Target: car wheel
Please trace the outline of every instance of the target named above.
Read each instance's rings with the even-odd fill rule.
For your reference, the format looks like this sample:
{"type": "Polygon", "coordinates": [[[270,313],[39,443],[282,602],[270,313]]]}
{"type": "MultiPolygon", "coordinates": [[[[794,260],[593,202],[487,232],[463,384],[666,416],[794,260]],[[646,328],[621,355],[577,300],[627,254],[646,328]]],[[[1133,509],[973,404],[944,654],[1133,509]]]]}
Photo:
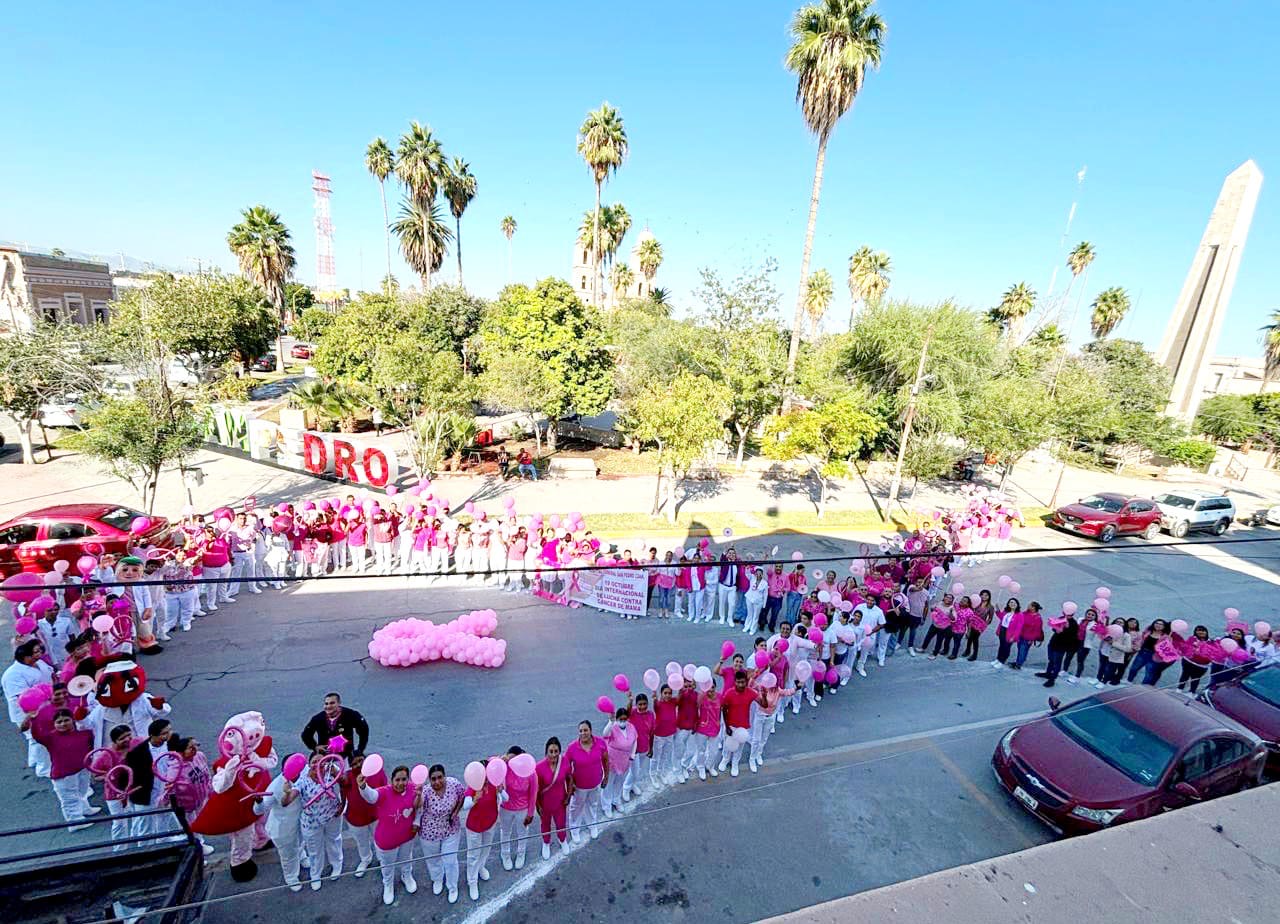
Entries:
{"type": "Polygon", "coordinates": [[[1171,535],[1177,538],[1182,538],[1186,536],[1189,529],[1189,525],[1187,521],[1179,521],[1174,524],[1170,530],[1171,535]]]}
{"type": "Polygon", "coordinates": [[[1227,530],[1229,526],[1229,521],[1226,519],[1222,519],[1216,523],[1212,529],[1213,534],[1216,536],[1222,536],[1227,530]]]}
{"type": "Polygon", "coordinates": [[[1117,528],[1113,525],[1106,525],[1100,532],[1098,536],[1099,541],[1105,544],[1110,542],[1117,536],[1117,528]]]}
{"type": "Polygon", "coordinates": [[[1155,539],[1159,536],[1161,528],[1159,522],[1151,522],[1146,528],[1143,533],[1143,538],[1149,541],[1155,539]]]}

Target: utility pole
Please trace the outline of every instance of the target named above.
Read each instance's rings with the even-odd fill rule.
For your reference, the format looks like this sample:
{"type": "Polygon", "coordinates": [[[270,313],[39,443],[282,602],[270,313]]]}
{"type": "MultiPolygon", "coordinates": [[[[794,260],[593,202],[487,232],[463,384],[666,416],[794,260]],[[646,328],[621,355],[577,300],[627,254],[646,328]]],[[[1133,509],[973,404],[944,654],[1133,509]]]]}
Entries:
{"type": "Polygon", "coordinates": [[[916,408],[917,398],[923,381],[927,355],[933,334],[933,328],[931,325],[926,334],[915,378],[913,383],[907,408],[905,413],[903,429],[895,468],[890,487],[888,499],[885,510],[887,516],[896,502],[900,491],[902,470],[916,408]]]}

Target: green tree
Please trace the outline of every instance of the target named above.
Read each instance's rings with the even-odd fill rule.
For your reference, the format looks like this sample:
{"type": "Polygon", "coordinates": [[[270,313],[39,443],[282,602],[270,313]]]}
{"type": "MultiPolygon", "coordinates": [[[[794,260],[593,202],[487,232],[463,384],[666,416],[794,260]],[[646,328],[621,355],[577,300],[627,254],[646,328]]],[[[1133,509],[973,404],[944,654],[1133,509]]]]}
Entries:
{"type": "Polygon", "coordinates": [[[302,312],[295,321],[291,329],[292,335],[298,340],[313,343],[317,342],[334,322],[335,315],[326,308],[318,307],[311,307],[302,312]]]}
{"type": "Polygon", "coordinates": [[[1025,282],[1019,282],[1005,291],[999,304],[988,314],[992,320],[1000,324],[1013,341],[1017,341],[1022,323],[1033,308],[1036,300],[1036,292],[1025,282]]]}
{"type": "Polygon", "coordinates": [[[278,320],[276,337],[278,368],[283,369],[285,364],[282,339],[279,335],[279,328],[283,323],[285,303],[285,286],[295,267],[295,256],[289,232],[277,213],[261,204],[243,210],[241,221],[232,227],[227,237],[229,248],[237,260],[242,274],[261,288],[266,294],[267,300],[275,309],[278,320]]]}
{"type": "Polygon", "coordinates": [[[831,403],[774,418],[766,429],[765,451],[768,456],[781,460],[803,459],[820,488],[817,509],[819,519],[825,514],[830,488],[829,479],[849,477],[852,460],[866,448],[882,429],[882,422],[864,411],[860,403],[851,396],[831,403]]]}
{"type": "Polygon", "coordinates": [[[1096,339],[1104,339],[1116,328],[1130,308],[1130,298],[1122,287],[1113,287],[1105,290],[1098,295],[1092,306],[1091,329],[1096,339]]]}
{"type": "Polygon", "coordinates": [[[834,292],[834,286],[830,272],[825,269],[819,269],[812,274],[809,279],[805,297],[805,309],[813,335],[817,335],[821,321],[830,305],[834,292]]]}
{"type": "Polygon", "coordinates": [[[355,432],[358,415],[369,406],[369,398],[363,388],[340,382],[313,379],[295,388],[289,395],[289,405],[304,410],[312,418],[317,429],[326,430],[336,421],[342,432],[355,432]]]}
{"type": "MultiPolygon", "coordinates": [[[[35,464],[32,429],[40,417],[41,405],[62,400],[73,394],[85,400],[98,394],[102,384],[100,374],[86,358],[86,352],[74,337],[81,331],[73,326],[37,323],[32,330],[0,336],[0,407],[18,429],[23,464],[35,464]]],[[[45,442],[47,452],[49,441],[46,437],[45,442]]]]}
{"type": "Polygon", "coordinates": [[[285,286],[285,304],[287,312],[290,318],[296,320],[302,312],[313,306],[315,302],[314,294],[309,286],[295,282],[288,282],[285,286]]]}
{"type": "Polygon", "coordinates": [[[68,439],[71,447],[100,462],[110,474],[128,483],[139,495],[144,509],[148,514],[153,511],[160,473],[167,466],[184,467],[184,463],[198,450],[204,439],[204,428],[200,415],[191,402],[173,395],[155,382],[142,382],[132,397],[110,399],[88,415],[88,428],[72,434],[68,439]]]}
{"type": "Polygon", "coordinates": [[[849,328],[852,329],[858,302],[869,304],[877,302],[885,296],[890,282],[889,275],[892,269],[889,255],[882,251],[877,252],[864,245],[851,256],[849,261],[848,284],[853,303],[851,307],[849,328]]]}
{"type": "Polygon", "coordinates": [[[669,311],[670,307],[670,290],[660,287],[656,287],[649,293],[649,299],[655,304],[669,311]]]}
{"type": "Polygon", "coordinates": [[[1194,422],[1194,431],[1209,436],[1219,442],[1242,444],[1256,438],[1261,432],[1262,424],[1254,404],[1253,396],[1231,395],[1216,395],[1201,403],[1194,422]]]}
{"type": "Polygon", "coordinates": [[[612,361],[605,347],[605,339],[599,311],[579,301],[568,282],[548,277],[532,287],[516,284],[506,287],[486,314],[479,335],[482,356],[486,364],[495,356],[505,352],[521,354],[539,361],[544,371],[544,381],[551,385],[551,398],[541,410],[548,420],[547,443],[554,450],[557,421],[568,413],[591,415],[603,410],[612,392],[612,361]]]}
{"type": "Polygon", "coordinates": [[[613,267],[610,274],[610,280],[614,296],[616,302],[626,297],[630,288],[634,283],[634,273],[628,264],[620,263],[613,267]]]}
{"type": "Polygon", "coordinates": [[[913,479],[910,503],[914,502],[915,495],[921,480],[932,480],[950,473],[961,456],[961,452],[936,433],[910,440],[903,461],[903,474],[913,479]]]}
{"type": "Polygon", "coordinates": [[[558,398],[557,385],[546,378],[543,364],[531,353],[498,353],[488,358],[485,370],[479,377],[478,390],[488,404],[504,412],[521,414],[526,418],[535,439],[536,455],[542,455],[542,429],[539,420],[544,408],[553,404],[558,398]]]}
{"type": "Polygon", "coordinates": [[[793,42],[786,56],[786,67],[797,76],[796,98],[807,126],[817,138],[818,145],[801,267],[799,286],[786,368],[786,383],[789,387],[794,377],[808,286],[808,275],[828,141],[838,121],[852,106],[863,86],[866,68],[879,68],[886,27],[881,17],[871,10],[875,0],[823,0],[807,4],[796,12],[789,26],[793,42]]]}
{"type": "Polygon", "coordinates": [[[656,516],[663,508],[669,521],[674,524],[680,503],[675,496],[678,485],[686,478],[694,463],[705,456],[709,446],[723,433],[723,420],[728,411],[730,396],[727,389],[703,376],[683,372],[668,382],[651,381],[646,387],[640,400],[628,411],[628,426],[639,439],[657,444],[657,470],[652,514],[656,516]]]}
{"type": "Polygon", "coordinates": [[[378,136],[367,146],[364,163],[366,168],[379,184],[380,194],[384,218],[384,229],[387,269],[387,275],[391,276],[391,234],[385,187],[385,181],[395,170],[395,155],[384,138],[378,136]]]}
{"type": "Polygon", "coordinates": [[[507,241],[508,246],[507,251],[507,281],[510,282],[511,278],[511,267],[512,263],[511,256],[511,241],[517,229],[517,221],[512,215],[505,215],[500,223],[500,228],[507,241]]]}
{"type": "Polygon", "coordinates": [[[600,305],[601,250],[600,201],[604,181],[621,166],[629,151],[629,143],[622,119],[617,109],[604,102],[599,109],[590,111],[579,129],[577,149],[592,174],[595,186],[595,208],[592,253],[592,305],[600,305]]]}
{"type": "Polygon", "coordinates": [[[464,375],[460,358],[453,352],[436,351],[424,353],[418,338],[412,334],[401,333],[377,350],[372,369],[372,384],[396,420],[405,422],[424,409],[464,412],[469,411],[473,396],[471,379],[464,375]]]}
{"type": "Polygon", "coordinates": [[[401,137],[396,154],[395,172],[409,194],[402,205],[400,217],[391,229],[400,237],[402,252],[410,266],[422,279],[424,292],[430,288],[430,276],[442,265],[445,249],[452,234],[443,225],[435,199],[446,177],[447,160],[440,143],[430,129],[415,120],[401,137]],[[418,228],[411,228],[416,221],[418,228]]]}
{"type": "Polygon", "coordinates": [[[1105,392],[1113,398],[1106,426],[1105,442],[1115,444],[1123,453],[1134,447],[1158,450],[1179,434],[1175,422],[1164,414],[1171,388],[1171,374],[1139,342],[1120,339],[1094,341],[1083,348],[1082,354],[1101,362],[1101,379],[1105,392]]]}
{"type": "Polygon", "coordinates": [[[1025,454],[1046,442],[1054,433],[1052,404],[1048,390],[1042,382],[1014,375],[997,375],[985,382],[970,403],[963,433],[970,443],[981,448],[987,457],[993,457],[1002,464],[1001,491],[1014,467],[1025,454]]]}
{"type": "Polygon", "coordinates": [[[1212,443],[1201,440],[1188,438],[1174,440],[1161,448],[1160,452],[1175,462],[1185,466],[1203,471],[1209,464],[1213,462],[1217,454],[1216,448],[1212,443]]]}
{"type": "Polygon", "coordinates": [[[426,205],[414,198],[405,198],[401,204],[400,217],[391,225],[392,230],[399,238],[402,255],[411,269],[419,275],[424,293],[431,289],[431,276],[440,270],[453,233],[444,222],[439,204],[433,201],[426,205]]]}
{"type": "Polygon", "coordinates": [[[644,237],[638,246],[637,253],[640,270],[647,282],[652,282],[663,260],[663,251],[660,243],[655,237],[644,237]]]}
{"type": "Polygon", "coordinates": [[[471,174],[468,163],[460,158],[455,157],[449,165],[445,173],[443,188],[444,195],[449,204],[451,213],[455,219],[455,233],[454,237],[458,268],[458,285],[463,286],[461,235],[460,221],[463,214],[478,192],[477,179],[471,174]]]}
{"type": "Polygon", "coordinates": [[[1264,393],[1269,382],[1280,376],[1280,308],[1273,310],[1269,318],[1269,323],[1260,328],[1262,342],[1264,354],[1264,372],[1258,394],[1264,393]]]}

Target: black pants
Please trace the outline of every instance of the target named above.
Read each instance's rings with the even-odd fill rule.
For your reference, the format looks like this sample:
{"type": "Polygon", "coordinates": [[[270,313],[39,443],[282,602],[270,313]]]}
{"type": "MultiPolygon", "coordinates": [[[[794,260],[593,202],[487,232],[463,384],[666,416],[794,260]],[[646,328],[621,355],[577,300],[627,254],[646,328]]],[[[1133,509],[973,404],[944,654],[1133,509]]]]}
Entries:
{"type": "MultiPolygon", "coordinates": [[[[1074,652],[1075,668],[1075,675],[1078,679],[1082,675],[1085,662],[1088,660],[1089,649],[1082,646],[1074,652]]],[[[1065,669],[1070,671],[1070,665],[1072,658],[1067,657],[1065,669]]]]}
{"type": "Polygon", "coordinates": [[[930,624],[920,648],[921,652],[929,650],[931,642],[935,644],[933,654],[937,655],[945,643],[946,638],[950,635],[949,629],[943,629],[934,624],[930,624]]]}
{"type": "Polygon", "coordinates": [[[1068,661],[1072,653],[1065,650],[1055,649],[1050,647],[1048,651],[1048,664],[1046,669],[1047,679],[1054,680],[1059,676],[1063,669],[1064,661],[1068,661]]]}
{"type": "Polygon", "coordinates": [[[778,619],[781,609],[782,601],[782,597],[767,596],[761,619],[763,623],[767,623],[768,628],[771,633],[775,632],[778,619]]]}
{"type": "Polygon", "coordinates": [[[1108,660],[1106,663],[1106,675],[1103,679],[1104,684],[1114,685],[1118,685],[1124,673],[1125,665],[1124,661],[1118,662],[1113,662],[1108,660]]]}
{"type": "Polygon", "coordinates": [[[1182,662],[1181,673],[1177,685],[1180,690],[1189,683],[1189,689],[1192,694],[1197,692],[1201,680],[1208,670],[1208,665],[1200,665],[1185,659],[1182,662]]]}
{"type": "Polygon", "coordinates": [[[979,641],[981,633],[977,629],[969,628],[965,636],[965,642],[964,657],[971,661],[976,660],[979,648],[979,641]]]}
{"type": "Polygon", "coordinates": [[[1007,639],[1007,635],[1003,629],[998,628],[997,631],[998,644],[997,661],[1002,664],[1006,663],[1013,648],[1013,642],[1007,639]]]}

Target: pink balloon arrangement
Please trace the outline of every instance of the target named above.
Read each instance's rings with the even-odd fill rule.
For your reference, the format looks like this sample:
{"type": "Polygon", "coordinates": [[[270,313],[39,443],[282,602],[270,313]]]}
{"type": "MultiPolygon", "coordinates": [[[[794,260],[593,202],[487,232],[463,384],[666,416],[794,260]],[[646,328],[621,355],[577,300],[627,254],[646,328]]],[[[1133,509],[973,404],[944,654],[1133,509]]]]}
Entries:
{"type": "Polygon", "coordinates": [[[489,668],[501,667],[505,660],[507,640],[491,638],[497,626],[497,614],[493,609],[473,611],[443,625],[416,618],[396,620],[375,631],[368,647],[369,655],[385,667],[407,667],[420,662],[447,660],[489,668]]]}

